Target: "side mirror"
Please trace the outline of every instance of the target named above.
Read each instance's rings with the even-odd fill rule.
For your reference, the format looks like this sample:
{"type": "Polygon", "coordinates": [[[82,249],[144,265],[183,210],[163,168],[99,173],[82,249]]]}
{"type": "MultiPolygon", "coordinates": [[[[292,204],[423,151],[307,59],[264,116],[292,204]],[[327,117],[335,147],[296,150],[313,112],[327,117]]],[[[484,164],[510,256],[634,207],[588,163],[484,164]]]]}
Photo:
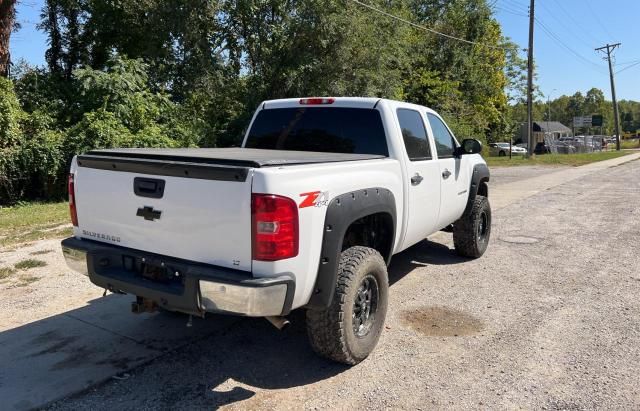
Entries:
{"type": "Polygon", "coordinates": [[[473,139],[464,139],[462,142],[460,147],[458,147],[457,152],[458,155],[469,154],[476,154],[482,152],[482,144],[479,140],[473,139]]]}

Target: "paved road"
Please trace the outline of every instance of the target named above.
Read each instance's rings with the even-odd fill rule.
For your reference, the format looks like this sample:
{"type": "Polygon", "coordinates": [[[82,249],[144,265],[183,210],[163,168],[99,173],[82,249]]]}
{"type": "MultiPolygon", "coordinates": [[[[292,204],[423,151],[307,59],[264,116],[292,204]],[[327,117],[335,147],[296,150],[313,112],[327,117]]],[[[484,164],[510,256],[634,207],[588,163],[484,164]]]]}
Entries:
{"type": "MultiPolygon", "coordinates": [[[[450,235],[439,234],[395,257],[390,270],[392,285],[387,327],[373,356],[352,369],[317,359],[309,349],[300,315],[294,316],[292,328],[279,333],[263,319],[216,319],[196,323],[192,329],[182,328],[183,319],[158,316],[138,317],[125,314],[127,301],[107,297],[63,316],[77,317],[118,337],[102,338],[97,330],[88,339],[49,318],[0,333],[0,362],[13,364],[10,353],[25,351],[19,341],[28,342],[26,356],[37,369],[37,355],[61,355],[67,341],[66,357],[49,357],[49,368],[21,386],[10,377],[23,373],[16,364],[8,371],[0,370],[0,393],[10,385],[38,390],[65,390],[51,372],[67,369],[73,378],[95,370],[99,361],[112,367],[81,387],[88,388],[115,370],[133,369],[113,380],[51,405],[50,409],[211,409],[222,406],[240,409],[323,409],[365,407],[441,408],[445,407],[530,408],[640,408],[640,299],[640,269],[636,243],[640,226],[640,160],[613,167],[572,173],[564,184],[550,173],[546,178],[547,190],[538,178],[515,195],[505,189],[511,182],[491,187],[497,203],[491,245],[485,257],[471,262],[459,258],[452,252],[450,235]],[[89,347],[72,358],[69,347],[89,347]],[[48,332],[59,340],[57,346],[42,336],[48,332]],[[149,332],[159,326],[168,327],[165,332],[149,332]]],[[[13,403],[24,409],[27,403],[13,403]]]]}

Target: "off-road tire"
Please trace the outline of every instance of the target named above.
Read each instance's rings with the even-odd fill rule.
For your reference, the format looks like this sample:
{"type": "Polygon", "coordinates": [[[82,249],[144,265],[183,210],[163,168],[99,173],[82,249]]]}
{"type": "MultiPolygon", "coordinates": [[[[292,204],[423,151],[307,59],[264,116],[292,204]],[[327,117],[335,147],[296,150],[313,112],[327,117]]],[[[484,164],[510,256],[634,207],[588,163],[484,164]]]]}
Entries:
{"type": "Polygon", "coordinates": [[[491,231],[491,208],[487,197],[478,195],[474,199],[471,209],[466,211],[464,215],[459,220],[454,223],[453,236],[455,251],[462,256],[472,258],[477,258],[483,255],[487,248],[489,242],[491,231]]]}
{"type": "Polygon", "coordinates": [[[343,251],[339,263],[337,280],[331,305],[325,310],[307,310],[306,315],[307,332],[311,346],[318,355],[345,364],[354,365],[365,359],[374,349],[382,332],[386,315],[388,300],[388,277],[386,265],[381,255],[374,249],[360,246],[356,246],[343,251]],[[354,320],[354,313],[360,312],[354,306],[358,295],[358,291],[364,284],[365,280],[370,281],[375,278],[377,289],[377,301],[373,319],[365,335],[357,336],[354,324],[358,325],[358,320],[354,320]]]}

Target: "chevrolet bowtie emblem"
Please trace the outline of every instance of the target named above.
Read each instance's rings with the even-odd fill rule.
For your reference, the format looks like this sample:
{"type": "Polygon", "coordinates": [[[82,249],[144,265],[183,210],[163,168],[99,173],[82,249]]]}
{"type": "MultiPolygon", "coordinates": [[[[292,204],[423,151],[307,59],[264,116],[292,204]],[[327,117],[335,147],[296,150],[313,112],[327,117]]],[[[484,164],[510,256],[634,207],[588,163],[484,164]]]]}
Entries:
{"type": "Polygon", "coordinates": [[[152,221],[156,219],[160,219],[161,215],[161,211],[154,210],[153,207],[145,206],[142,208],[138,208],[136,215],[140,217],[142,217],[146,220],[152,221]]]}

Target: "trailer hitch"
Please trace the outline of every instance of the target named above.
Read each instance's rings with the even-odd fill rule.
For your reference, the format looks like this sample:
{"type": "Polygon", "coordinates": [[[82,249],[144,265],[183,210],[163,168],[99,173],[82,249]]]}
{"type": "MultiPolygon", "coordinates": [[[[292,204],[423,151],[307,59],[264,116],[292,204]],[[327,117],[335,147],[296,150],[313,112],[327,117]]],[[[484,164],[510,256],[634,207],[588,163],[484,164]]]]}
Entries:
{"type": "Polygon", "coordinates": [[[132,302],[131,307],[132,313],[138,314],[143,313],[154,313],[157,309],[157,304],[152,300],[137,296],[135,302],[132,302]]]}

